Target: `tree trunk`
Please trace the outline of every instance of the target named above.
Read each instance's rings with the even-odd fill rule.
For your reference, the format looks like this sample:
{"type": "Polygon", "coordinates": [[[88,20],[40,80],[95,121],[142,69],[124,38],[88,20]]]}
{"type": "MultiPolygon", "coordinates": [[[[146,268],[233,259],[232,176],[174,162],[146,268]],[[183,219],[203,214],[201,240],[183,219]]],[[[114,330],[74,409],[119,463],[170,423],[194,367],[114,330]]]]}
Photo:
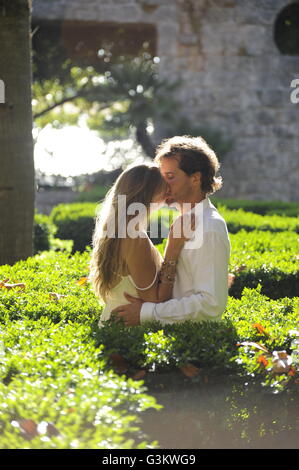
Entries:
{"type": "Polygon", "coordinates": [[[35,197],[32,126],[31,91],[31,47],[30,24],[31,4],[30,0],[0,0],[0,78],[5,84],[5,103],[0,105],[0,264],[12,264],[19,260],[25,259],[33,254],[33,247],[34,195],[35,197]]]}

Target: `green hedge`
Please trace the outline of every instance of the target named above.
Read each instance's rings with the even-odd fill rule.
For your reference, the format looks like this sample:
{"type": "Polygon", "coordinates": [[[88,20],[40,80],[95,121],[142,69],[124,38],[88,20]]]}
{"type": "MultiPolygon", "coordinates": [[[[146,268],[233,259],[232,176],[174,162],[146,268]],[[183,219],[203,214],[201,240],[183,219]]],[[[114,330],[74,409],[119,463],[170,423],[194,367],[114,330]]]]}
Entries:
{"type": "Polygon", "coordinates": [[[79,251],[83,252],[87,246],[91,245],[93,231],[94,229],[97,205],[93,203],[84,203],[60,204],[51,211],[50,218],[57,227],[57,231],[56,236],[61,239],[66,240],[73,240],[73,252],[79,251]]]}
{"type": "Polygon", "coordinates": [[[235,210],[231,210],[219,205],[218,210],[225,220],[230,233],[236,233],[242,229],[249,231],[255,230],[276,232],[289,230],[299,232],[299,217],[286,217],[275,215],[266,215],[264,216],[245,211],[241,209],[235,210]]]}
{"type": "Polygon", "coordinates": [[[271,349],[290,349],[293,338],[290,334],[291,330],[299,327],[299,298],[272,300],[260,293],[260,285],[255,289],[245,288],[241,299],[229,298],[227,308],[221,322],[206,321],[202,322],[193,322],[187,321],[180,324],[162,325],[157,322],[151,322],[139,328],[127,328],[120,321],[116,324],[110,321],[96,333],[98,345],[103,344],[108,355],[118,352],[133,366],[143,368],[158,370],[171,370],[175,367],[179,367],[189,362],[198,363],[200,367],[210,370],[216,369],[229,370],[238,367],[236,356],[239,350],[238,343],[245,341],[260,342],[262,337],[263,344],[271,349]],[[252,325],[260,322],[268,334],[263,336],[252,325]]]}
{"type": "Polygon", "coordinates": [[[294,232],[276,232],[258,231],[246,232],[244,229],[235,234],[230,234],[231,246],[232,246],[229,271],[236,275],[234,283],[230,289],[230,295],[240,297],[244,287],[255,287],[260,283],[262,286],[262,293],[273,299],[284,297],[293,297],[298,295],[299,276],[298,261],[298,247],[299,235],[294,232]]]}
{"type": "Polygon", "coordinates": [[[10,279],[9,283],[25,283],[25,290],[12,290],[0,289],[1,298],[0,307],[0,322],[25,318],[38,319],[46,315],[52,322],[69,321],[77,321],[90,323],[99,317],[102,308],[90,287],[89,283],[78,285],[79,280],[88,276],[89,268],[90,252],[81,255],[77,253],[70,257],[67,253],[51,252],[42,253],[25,261],[21,261],[12,266],[7,265],[0,267],[0,279],[10,279]],[[51,293],[66,296],[60,298],[57,303],[51,293]]]}
{"type": "Polygon", "coordinates": [[[51,236],[54,236],[56,228],[49,216],[43,214],[35,213],[34,218],[34,255],[42,251],[46,251],[50,249],[50,242],[51,236]]]}
{"type": "MultiPolygon", "coordinates": [[[[95,217],[98,206],[93,203],[74,203],[70,204],[60,204],[53,209],[50,215],[51,220],[57,227],[57,232],[56,237],[66,240],[74,240],[73,252],[78,251],[83,252],[87,246],[91,245],[92,238],[95,222],[95,217]]],[[[299,232],[299,218],[270,215],[264,216],[242,210],[231,210],[219,204],[218,209],[220,213],[226,221],[229,233],[236,233],[241,230],[251,231],[255,230],[277,232],[289,230],[299,232]]],[[[160,233],[155,237],[149,230],[149,234],[155,244],[160,244],[167,233],[169,225],[177,212],[164,208],[152,214],[152,224],[158,223],[160,228],[160,233]]]]}
{"type": "Polygon", "coordinates": [[[260,335],[251,325],[256,322],[260,322],[270,335],[263,337],[264,344],[272,350],[276,348],[290,350],[291,344],[290,330],[299,327],[299,301],[298,297],[273,300],[261,294],[261,286],[252,290],[245,287],[241,299],[230,297],[223,321],[219,323],[205,322],[191,324],[187,322],[182,324],[162,326],[159,323],[137,328],[126,328],[119,324],[108,325],[99,330],[96,324],[101,314],[102,306],[95,297],[88,282],[78,285],[77,280],[86,277],[87,265],[90,253],[78,254],[69,258],[68,254],[48,252],[34,257],[25,262],[20,262],[13,266],[1,266],[0,271],[0,279],[8,278],[15,282],[24,282],[27,287],[23,290],[12,290],[0,289],[0,320],[3,325],[23,320],[38,321],[46,318],[52,323],[63,324],[67,323],[91,326],[98,345],[104,344],[108,355],[116,351],[124,356],[134,366],[150,369],[154,366],[168,369],[181,365],[187,361],[195,361],[208,368],[218,367],[227,370],[236,367],[238,354],[237,342],[245,341],[260,341],[260,335]],[[56,299],[50,296],[50,292],[67,296],[56,299]]]}
{"type": "Polygon", "coordinates": [[[45,317],[37,321],[27,320],[10,322],[0,331],[1,351],[0,376],[0,448],[5,449],[30,448],[80,449],[93,448],[97,449],[142,448],[156,445],[156,443],[149,444],[139,429],[140,411],[156,406],[154,399],[145,394],[145,390],[141,383],[119,376],[108,370],[102,356],[102,348],[95,348],[90,327],[78,323],[68,324],[62,323],[54,325],[45,317]]]}
{"type": "Polygon", "coordinates": [[[230,210],[235,210],[240,209],[262,215],[282,215],[291,217],[292,216],[298,217],[299,213],[299,202],[268,201],[243,200],[233,199],[228,199],[211,196],[211,200],[216,207],[220,206],[224,206],[230,210]]]}
{"type": "MultiPolygon", "coordinates": [[[[298,296],[299,271],[298,266],[298,247],[299,235],[295,232],[289,231],[276,233],[256,230],[248,232],[243,229],[234,234],[229,234],[231,245],[231,253],[229,267],[229,272],[235,274],[235,280],[228,293],[234,297],[240,298],[242,292],[245,287],[254,288],[261,284],[262,288],[261,292],[274,300],[283,297],[291,297],[298,296]]],[[[166,240],[165,239],[162,243],[156,246],[163,255],[166,240]]]]}
{"type": "Polygon", "coordinates": [[[83,282],[87,276],[90,253],[78,254],[71,257],[66,253],[45,252],[11,266],[5,265],[0,267],[0,280],[10,278],[10,283],[23,282],[26,288],[0,289],[0,448],[136,448],[150,445],[140,431],[140,412],[150,407],[156,407],[155,401],[147,395],[141,383],[116,376],[106,365],[101,348],[96,347],[93,329],[99,319],[102,308],[87,282],[83,282]],[[24,425],[34,430],[33,434],[24,431],[24,425]],[[48,432],[43,431],[45,427],[49,427],[48,432]]]}
{"type": "MultiPolygon", "coordinates": [[[[164,326],[156,322],[137,327],[129,328],[120,323],[109,323],[99,330],[97,323],[103,309],[86,281],[90,252],[71,256],[66,253],[45,252],[11,266],[0,266],[0,280],[9,278],[11,282],[23,282],[25,289],[12,289],[0,288],[0,424],[1,448],[127,448],[156,447],[158,443],[149,441],[140,431],[140,418],[143,410],[158,407],[154,399],[148,396],[142,382],[137,382],[124,375],[120,376],[112,372],[111,354],[120,354],[127,362],[129,370],[144,370],[146,385],[154,372],[171,372],[191,363],[208,375],[224,373],[263,383],[276,390],[295,387],[298,379],[299,353],[293,335],[299,335],[299,298],[272,300],[260,293],[261,285],[256,289],[244,289],[240,300],[229,296],[227,308],[221,322],[184,323],[164,326]],[[254,342],[273,351],[286,350],[288,354],[294,354],[292,374],[273,374],[271,364],[266,368],[259,359],[262,353],[244,342],[254,342]]],[[[290,238],[285,244],[291,248],[293,242],[290,238]]]]}

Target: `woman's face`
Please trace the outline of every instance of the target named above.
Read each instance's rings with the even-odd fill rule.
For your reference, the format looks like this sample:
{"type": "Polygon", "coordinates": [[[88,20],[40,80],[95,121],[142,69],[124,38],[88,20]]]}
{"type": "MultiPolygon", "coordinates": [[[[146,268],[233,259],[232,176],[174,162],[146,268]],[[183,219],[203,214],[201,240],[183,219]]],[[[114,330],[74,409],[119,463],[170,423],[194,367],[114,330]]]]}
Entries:
{"type": "Polygon", "coordinates": [[[163,180],[157,191],[155,193],[153,197],[151,202],[157,204],[162,204],[165,202],[167,195],[167,185],[164,180],[163,180]]]}

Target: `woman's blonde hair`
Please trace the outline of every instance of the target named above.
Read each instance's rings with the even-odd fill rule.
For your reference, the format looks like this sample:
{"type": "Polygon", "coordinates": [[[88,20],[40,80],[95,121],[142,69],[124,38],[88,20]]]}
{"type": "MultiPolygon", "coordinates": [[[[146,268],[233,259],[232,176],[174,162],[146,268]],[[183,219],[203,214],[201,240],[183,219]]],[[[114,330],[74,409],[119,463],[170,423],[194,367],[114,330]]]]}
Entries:
{"type": "Polygon", "coordinates": [[[130,204],[136,203],[140,203],[144,205],[146,209],[148,219],[149,213],[150,205],[155,195],[162,193],[166,186],[158,167],[153,165],[142,164],[126,170],[120,175],[112,187],[108,192],[97,216],[95,228],[93,235],[93,247],[90,265],[90,278],[96,295],[106,301],[107,295],[121,277],[121,273],[126,269],[126,264],[121,255],[121,239],[119,236],[120,223],[121,219],[119,216],[119,196],[125,196],[125,218],[124,223],[127,227],[128,223],[134,216],[127,214],[127,210],[130,204]],[[114,227],[113,237],[109,232],[109,227],[114,227]]]}

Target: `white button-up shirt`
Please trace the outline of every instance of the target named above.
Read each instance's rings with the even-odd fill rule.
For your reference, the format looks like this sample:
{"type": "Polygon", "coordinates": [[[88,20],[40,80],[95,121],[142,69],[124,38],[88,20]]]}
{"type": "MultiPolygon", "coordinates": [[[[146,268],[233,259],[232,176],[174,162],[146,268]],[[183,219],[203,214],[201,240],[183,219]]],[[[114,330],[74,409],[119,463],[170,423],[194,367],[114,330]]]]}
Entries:
{"type": "Polygon", "coordinates": [[[228,291],[228,266],[231,247],[226,223],[207,196],[203,201],[197,204],[203,204],[200,208],[196,204],[196,208],[202,211],[201,224],[196,226],[196,231],[201,230],[202,242],[198,248],[190,248],[191,239],[185,243],[178,260],[176,275],[173,291],[173,298],[163,303],[156,303],[146,302],[142,304],[140,320],[142,324],[147,321],[157,320],[163,324],[181,322],[187,320],[197,321],[206,320],[219,320],[227,305],[228,291]]]}

